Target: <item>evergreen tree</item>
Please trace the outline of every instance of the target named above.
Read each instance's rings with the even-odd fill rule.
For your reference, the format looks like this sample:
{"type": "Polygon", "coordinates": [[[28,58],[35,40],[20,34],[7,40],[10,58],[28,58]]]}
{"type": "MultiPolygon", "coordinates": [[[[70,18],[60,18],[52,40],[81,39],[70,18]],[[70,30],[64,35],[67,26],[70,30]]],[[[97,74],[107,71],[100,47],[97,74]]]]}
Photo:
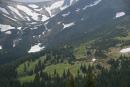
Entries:
{"type": "Polygon", "coordinates": [[[85,87],[96,87],[95,75],[93,74],[91,66],[90,67],[89,65],[88,70],[86,74],[86,83],[85,87]]]}
{"type": "Polygon", "coordinates": [[[76,87],[75,84],[75,80],[72,74],[70,74],[68,78],[67,85],[66,87],[76,87]]]}

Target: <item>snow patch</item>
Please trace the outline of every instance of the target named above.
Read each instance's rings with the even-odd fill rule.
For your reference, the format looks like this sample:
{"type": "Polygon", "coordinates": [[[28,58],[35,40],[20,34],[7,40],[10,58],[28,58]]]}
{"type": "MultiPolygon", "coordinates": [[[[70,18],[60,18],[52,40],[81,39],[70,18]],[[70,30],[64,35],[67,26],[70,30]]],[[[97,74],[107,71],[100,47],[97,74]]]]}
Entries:
{"type": "Polygon", "coordinates": [[[97,60],[94,58],[93,57],[92,62],[95,62],[97,60]]]}
{"type": "Polygon", "coordinates": [[[62,23],[61,22],[57,22],[58,25],[62,23]]]}
{"type": "Polygon", "coordinates": [[[36,8],[40,7],[34,4],[29,4],[28,6],[35,9],[36,8]]]}
{"type": "Polygon", "coordinates": [[[47,7],[45,8],[47,12],[48,12],[51,17],[52,17],[51,8],[49,7],[47,7]]]}
{"type": "Polygon", "coordinates": [[[5,34],[12,34],[12,32],[10,31],[6,31],[5,34]]]}
{"type": "Polygon", "coordinates": [[[62,14],[63,17],[65,17],[69,15],[71,13],[69,12],[65,13],[67,14],[62,14]]]}
{"type": "Polygon", "coordinates": [[[42,35],[45,35],[45,32],[42,32],[42,35]]]}
{"type": "Polygon", "coordinates": [[[41,2],[52,1],[50,0],[12,0],[15,1],[28,3],[32,3],[41,2]]]}
{"type": "Polygon", "coordinates": [[[12,7],[13,6],[8,6],[10,10],[11,10],[21,17],[23,17],[16,8],[12,7]]]}
{"type": "Polygon", "coordinates": [[[51,29],[46,30],[49,32],[51,32],[51,29]]]}
{"type": "Polygon", "coordinates": [[[51,17],[55,16],[53,15],[52,14],[52,10],[59,8],[63,8],[62,7],[64,3],[64,0],[59,0],[61,1],[58,1],[54,3],[49,7],[47,7],[45,8],[47,12],[48,12],[51,17]]]}
{"type": "Polygon", "coordinates": [[[42,11],[44,9],[42,8],[38,8],[33,10],[37,11],[42,11]]]}
{"type": "Polygon", "coordinates": [[[44,21],[48,20],[50,18],[44,15],[40,15],[42,14],[37,13],[25,6],[21,5],[17,5],[17,8],[22,11],[26,13],[27,14],[33,18],[31,19],[37,20],[35,21],[40,21],[39,19],[39,16],[42,16],[42,20],[41,21],[44,21]]]}
{"type": "Polygon", "coordinates": [[[21,27],[16,28],[19,30],[20,30],[23,28],[21,27]]]}
{"type": "Polygon", "coordinates": [[[70,27],[76,24],[73,22],[72,23],[66,24],[63,23],[63,27],[64,25],[63,29],[70,27]]]}
{"type": "Polygon", "coordinates": [[[30,24],[35,25],[33,24],[37,24],[37,22],[31,22],[30,24]]]}
{"type": "Polygon", "coordinates": [[[126,48],[119,51],[122,53],[126,53],[130,52],[130,48],[126,48]]]}
{"type": "Polygon", "coordinates": [[[20,39],[13,40],[13,47],[17,47],[16,46],[19,42],[19,41],[23,39],[18,38],[20,39]]]}
{"type": "Polygon", "coordinates": [[[2,46],[0,44],[0,50],[2,50],[2,46]]]}
{"type": "Polygon", "coordinates": [[[95,1],[91,4],[89,5],[87,5],[82,9],[85,10],[88,8],[99,4],[102,0],[98,0],[96,1],[95,1]]]}
{"type": "Polygon", "coordinates": [[[47,24],[49,23],[47,22],[44,23],[45,30],[48,30],[47,24]]]}
{"type": "Polygon", "coordinates": [[[64,5],[64,0],[59,0],[61,1],[58,1],[51,5],[50,9],[52,10],[53,9],[57,8],[62,7],[63,3],[64,5]]]}
{"type": "Polygon", "coordinates": [[[33,53],[38,52],[44,49],[46,47],[40,47],[41,43],[37,43],[39,44],[32,46],[28,52],[29,53],[33,53]]]}
{"type": "Polygon", "coordinates": [[[9,14],[7,10],[5,8],[1,8],[0,6],[0,10],[5,13],[8,14],[9,14]]]}
{"type": "Polygon", "coordinates": [[[117,12],[115,17],[118,18],[123,16],[127,13],[123,12],[117,12]]]}
{"type": "Polygon", "coordinates": [[[24,12],[33,18],[34,20],[38,20],[38,16],[39,14],[34,12],[30,9],[27,7],[21,5],[17,5],[17,8],[22,11],[24,12]]]}
{"type": "Polygon", "coordinates": [[[70,5],[72,5],[74,0],[70,0],[70,5]]]}
{"type": "Polygon", "coordinates": [[[9,25],[6,25],[0,24],[0,31],[3,32],[13,29],[15,28],[9,25]]]}
{"type": "Polygon", "coordinates": [[[78,8],[77,7],[75,11],[78,12],[81,10],[78,8]]]}
{"type": "Polygon", "coordinates": [[[70,6],[68,6],[67,5],[62,7],[61,6],[60,10],[64,10],[70,6]]]}
{"type": "Polygon", "coordinates": [[[16,20],[4,14],[3,13],[4,16],[14,21],[16,21],[16,20]]]}
{"type": "Polygon", "coordinates": [[[42,20],[40,21],[43,21],[44,23],[44,21],[49,19],[50,18],[44,15],[42,15],[42,20]]]}

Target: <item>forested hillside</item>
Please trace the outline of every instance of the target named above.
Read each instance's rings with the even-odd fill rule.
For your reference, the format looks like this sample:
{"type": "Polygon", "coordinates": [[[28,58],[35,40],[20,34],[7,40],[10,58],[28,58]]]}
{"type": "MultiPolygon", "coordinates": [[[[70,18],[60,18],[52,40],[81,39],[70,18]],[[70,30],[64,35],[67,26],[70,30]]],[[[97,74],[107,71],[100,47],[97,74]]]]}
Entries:
{"type": "MultiPolygon", "coordinates": [[[[31,73],[27,72],[26,73],[26,75],[30,76],[31,74],[35,74],[34,77],[34,79],[30,81],[20,82],[18,79],[18,75],[16,71],[17,64],[13,63],[14,64],[9,64],[1,66],[0,69],[0,78],[1,76],[0,82],[0,86],[3,87],[128,87],[130,86],[129,81],[129,75],[130,71],[129,69],[130,64],[130,60],[129,58],[124,56],[120,56],[120,58],[116,60],[111,59],[111,60],[107,61],[110,66],[109,68],[104,68],[104,66],[97,64],[92,63],[91,65],[80,65],[79,69],[75,72],[73,72],[77,74],[75,76],[71,71],[71,69],[64,70],[63,74],[58,74],[60,73],[56,70],[52,71],[53,74],[50,74],[44,71],[45,68],[47,68],[40,63],[42,62],[38,62],[37,65],[37,67],[35,67],[35,71],[31,73]]],[[[26,70],[28,69],[24,67],[25,72],[26,70]]],[[[71,65],[72,67],[72,64],[71,65]]]]}

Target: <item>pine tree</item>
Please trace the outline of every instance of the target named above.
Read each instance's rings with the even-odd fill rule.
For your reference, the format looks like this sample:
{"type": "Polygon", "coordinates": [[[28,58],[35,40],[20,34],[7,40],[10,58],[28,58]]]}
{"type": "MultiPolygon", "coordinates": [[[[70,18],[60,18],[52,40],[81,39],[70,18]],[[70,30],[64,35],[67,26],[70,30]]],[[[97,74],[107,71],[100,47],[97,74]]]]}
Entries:
{"type": "Polygon", "coordinates": [[[93,74],[91,66],[90,67],[89,65],[88,70],[86,74],[86,83],[85,87],[96,87],[95,75],[93,74]]]}
{"type": "Polygon", "coordinates": [[[72,74],[69,74],[68,81],[66,87],[76,87],[75,84],[75,80],[72,74]]]}
{"type": "Polygon", "coordinates": [[[27,67],[25,63],[24,64],[24,72],[28,71],[27,70],[27,67]]]}

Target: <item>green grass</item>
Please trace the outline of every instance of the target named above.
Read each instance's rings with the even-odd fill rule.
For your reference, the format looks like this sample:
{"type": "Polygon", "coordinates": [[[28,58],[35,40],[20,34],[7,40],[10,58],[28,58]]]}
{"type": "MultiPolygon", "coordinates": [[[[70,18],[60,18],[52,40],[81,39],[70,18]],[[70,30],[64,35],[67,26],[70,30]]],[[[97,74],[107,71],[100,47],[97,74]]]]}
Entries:
{"type": "Polygon", "coordinates": [[[46,67],[44,71],[44,72],[48,72],[46,73],[53,75],[55,73],[53,73],[56,68],[56,70],[60,75],[63,73],[64,69],[66,70],[71,66],[68,64],[59,64],[53,65],[54,64],[51,65],[46,67]]]}
{"type": "MultiPolygon", "coordinates": [[[[47,72],[49,74],[53,76],[54,74],[55,69],[59,75],[62,76],[65,69],[66,72],[68,69],[69,69],[71,73],[75,76],[77,75],[77,71],[79,70],[81,64],[73,64],[75,65],[60,63],[62,64],[58,64],[54,65],[53,64],[49,66],[47,66],[43,72],[47,72]]],[[[34,80],[35,75],[31,75],[33,76],[22,76],[18,78],[21,83],[28,82],[30,82],[34,80]]]]}
{"type": "Polygon", "coordinates": [[[26,61],[26,62],[20,65],[19,66],[17,69],[18,76],[24,76],[25,75],[24,68],[26,64],[27,71],[29,71],[34,70],[35,66],[37,63],[37,61],[33,62],[34,61],[28,62],[30,61],[26,61]],[[29,62],[29,67],[28,65],[29,62]]]}
{"type": "MultiPolygon", "coordinates": [[[[92,40],[88,42],[85,42],[81,44],[76,47],[75,46],[74,53],[75,56],[77,60],[78,59],[86,57],[86,53],[87,49],[86,50],[87,46],[89,49],[91,46],[91,44],[93,44],[95,40],[92,40]]],[[[97,39],[98,39],[98,38],[97,37],[97,39]]]]}
{"type": "Polygon", "coordinates": [[[85,45],[86,46],[85,44],[81,44],[80,46],[74,49],[74,54],[78,60],[79,57],[80,58],[85,55],[86,49],[85,45]]]}
{"type": "MultiPolygon", "coordinates": [[[[80,62],[81,63],[76,63],[72,65],[67,63],[67,64],[62,63],[54,65],[47,66],[44,71],[45,72],[46,72],[51,75],[53,76],[54,74],[55,69],[57,73],[61,76],[63,75],[64,70],[67,71],[69,69],[71,73],[75,76],[77,75],[77,71],[79,70],[82,63],[80,62]]],[[[88,64],[86,63],[85,63],[86,65],[88,64]]],[[[83,64],[84,64],[84,63],[83,62],[83,64]]]]}
{"type": "Polygon", "coordinates": [[[18,66],[16,70],[18,74],[18,79],[21,83],[25,82],[29,82],[34,80],[35,75],[29,76],[25,75],[24,68],[25,64],[26,65],[27,71],[33,71],[35,68],[36,63],[37,64],[39,60],[44,61],[45,57],[43,57],[45,56],[41,57],[37,59],[34,61],[27,61],[18,66]],[[28,65],[29,63],[29,67],[28,65]]]}
{"type": "MultiPolygon", "coordinates": [[[[85,63],[83,63],[79,62],[81,63],[76,63],[73,65],[67,63],[67,64],[62,63],[54,65],[53,64],[49,66],[46,67],[45,70],[42,71],[45,72],[52,76],[54,75],[54,73],[55,69],[57,73],[61,76],[62,76],[65,69],[66,73],[68,69],[69,69],[71,73],[75,76],[77,75],[77,72],[80,68],[81,64],[86,64],[87,66],[87,63],[83,62],[85,63]]],[[[18,80],[22,83],[26,82],[30,82],[34,80],[35,76],[35,74],[31,75],[33,76],[23,76],[18,78],[18,80]]],[[[81,76],[82,75],[84,74],[80,72],[81,76]]]]}
{"type": "Polygon", "coordinates": [[[123,37],[116,37],[114,38],[118,40],[122,40],[126,41],[130,40],[130,33],[127,33],[129,34],[125,37],[121,36],[123,37]]]}
{"type": "Polygon", "coordinates": [[[39,60],[44,61],[44,58],[46,57],[39,57],[41,58],[34,60],[36,61],[27,61],[18,66],[18,68],[16,70],[18,74],[18,76],[24,76],[25,74],[24,69],[25,64],[26,65],[27,71],[33,71],[35,67],[35,66],[38,62],[39,60]],[[28,65],[29,63],[29,67],[28,65]]]}
{"type": "Polygon", "coordinates": [[[30,82],[34,80],[35,75],[31,75],[33,76],[28,76],[20,77],[19,80],[21,83],[28,82],[30,82]]]}

